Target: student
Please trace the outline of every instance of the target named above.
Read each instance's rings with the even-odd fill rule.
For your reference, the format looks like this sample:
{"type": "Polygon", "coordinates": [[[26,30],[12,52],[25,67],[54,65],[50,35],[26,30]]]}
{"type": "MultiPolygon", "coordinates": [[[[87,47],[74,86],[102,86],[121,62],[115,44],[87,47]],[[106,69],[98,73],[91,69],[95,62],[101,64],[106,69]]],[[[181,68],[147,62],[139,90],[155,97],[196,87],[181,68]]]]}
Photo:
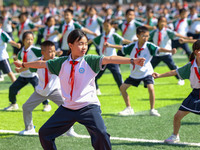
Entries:
{"type": "MultiPolygon", "coordinates": [[[[60,88],[60,84],[58,76],[49,73],[47,69],[32,69],[32,71],[36,71],[39,77],[39,82],[35,89],[35,91],[26,102],[26,103],[23,104],[23,115],[25,127],[25,130],[22,131],[18,134],[25,135],[33,134],[35,133],[35,129],[33,124],[32,115],[32,111],[42,102],[47,99],[49,99],[51,100],[59,106],[64,103],[64,99],[61,94],[60,88]]],[[[53,42],[49,41],[46,41],[41,44],[41,49],[42,57],[39,59],[41,60],[48,61],[46,60],[54,59],[56,54],[55,45],[53,42]]],[[[67,135],[73,136],[77,136],[77,135],[74,131],[73,126],[68,132],[67,130],[67,135]]]]}
{"type": "MultiPolygon", "coordinates": [[[[184,36],[187,36],[187,34],[189,27],[189,23],[187,18],[188,14],[186,9],[182,8],[184,9],[180,9],[179,11],[180,15],[180,19],[178,19],[178,20],[174,22],[174,30],[178,33],[184,36]]],[[[188,57],[190,56],[191,52],[187,43],[181,44],[179,43],[179,39],[178,37],[176,38],[172,41],[172,48],[179,48],[179,47],[183,48],[183,49],[186,53],[188,57]]]]}
{"type": "Polygon", "coordinates": [[[144,23],[145,24],[146,24],[152,27],[156,27],[158,21],[157,18],[154,17],[154,12],[152,8],[148,8],[147,13],[146,11],[147,19],[144,23]]]}
{"type": "Polygon", "coordinates": [[[163,142],[168,143],[176,143],[180,141],[179,132],[179,130],[181,126],[181,120],[187,115],[191,112],[196,114],[200,114],[199,106],[200,86],[199,82],[200,82],[199,74],[200,60],[200,40],[197,40],[193,45],[192,47],[193,51],[190,57],[190,62],[188,63],[184,66],[175,70],[173,70],[169,72],[161,74],[155,73],[152,74],[154,78],[159,78],[172,76],[177,75],[181,78],[184,79],[188,79],[190,80],[190,84],[193,89],[189,96],[184,100],[176,114],[174,116],[173,128],[173,132],[171,136],[163,142]]]}
{"type": "MultiPolygon", "coordinates": [[[[89,17],[84,20],[83,25],[86,28],[90,30],[95,33],[96,33],[96,34],[98,37],[101,33],[101,31],[100,31],[103,24],[103,19],[98,16],[97,15],[97,11],[95,7],[90,7],[89,12],[89,17]]],[[[87,35],[88,39],[91,40],[89,39],[94,39],[95,37],[94,35],[88,34],[87,35]]],[[[97,46],[96,47],[95,45],[97,54],[99,54],[99,50],[97,46]]],[[[91,45],[90,43],[88,46],[88,50],[90,49],[91,45]]],[[[88,54],[88,51],[87,52],[88,54]]]]}
{"type": "Polygon", "coordinates": [[[11,45],[16,47],[19,48],[21,47],[21,44],[19,43],[14,42],[11,38],[6,32],[2,30],[3,22],[3,17],[0,16],[0,76],[1,74],[1,70],[4,74],[8,74],[8,75],[12,82],[13,82],[17,79],[16,78],[14,74],[11,69],[9,61],[9,56],[6,49],[7,49],[7,43],[10,43],[11,45]]]}
{"type": "MultiPolygon", "coordinates": [[[[26,13],[21,13],[19,16],[19,20],[20,22],[17,27],[18,33],[19,42],[18,43],[22,44],[22,37],[24,32],[29,31],[35,31],[38,29],[34,27],[36,26],[30,22],[28,18],[28,13],[24,12],[26,13]]],[[[17,59],[17,55],[20,50],[21,49],[14,48],[14,50],[13,59],[15,60],[17,59]]]]}
{"type": "MultiPolygon", "coordinates": [[[[9,101],[12,103],[7,107],[3,109],[7,111],[15,110],[19,109],[18,104],[15,102],[17,101],[16,96],[19,90],[25,86],[29,83],[31,83],[34,88],[38,85],[38,80],[37,75],[36,73],[32,73],[26,68],[15,68],[16,72],[21,72],[19,76],[15,82],[9,87],[9,101]]],[[[40,58],[41,56],[41,50],[33,45],[34,36],[32,32],[28,31],[24,33],[22,39],[24,46],[20,52],[19,51],[18,58],[19,60],[23,60],[23,62],[27,62],[37,60],[39,56],[40,58]]],[[[49,106],[47,101],[45,101],[44,103],[43,101],[44,107],[44,111],[49,111],[51,110],[51,106],[50,105],[49,106]]]]}
{"type": "Polygon", "coordinates": [[[138,87],[138,86],[142,80],[144,83],[144,87],[149,89],[148,90],[150,98],[150,115],[155,116],[160,116],[160,114],[154,108],[155,102],[154,85],[154,81],[152,76],[153,70],[152,66],[150,62],[153,56],[157,55],[160,52],[169,52],[173,54],[176,53],[176,49],[170,50],[162,48],[159,47],[149,42],[147,42],[149,37],[149,32],[147,28],[143,26],[137,28],[137,35],[138,41],[130,44],[126,46],[117,45],[113,45],[109,43],[106,43],[106,46],[115,48],[120,49],[122,50],[123,54],[128,55],[132,58],[144,57],[146,60],[144,66],[132,65],[130,66],[131,70],[131,74],[130,75],[120,87],[120,89],[126,105],[126,107],[123,111],[119,112],[119,115],[125,116],[134,115],[134,111],[131,107],[130,100],[128,95],[127,90],[131,85],[134,86],[138,87]]]}
{"type": "MultiPolygon", "coordinates": [[[[135,13],[133,9],[127,9],[125,14],[126,20],[127,21],[124,21],[121,25],[120,23],[119,28],[122,32],[122,37],[128,40],[132,41],[137,40],[136,31],[137,27],[141,26],[145,26],[150,29],[152,29],[154,28],[148,25],[143,25],[145,24],[138,22],[140,21],[135,20],[135,13]]],[[[119,50],[117,54],[120,56],[123,56],[122,52],[120,51],[119,50]]]]}
{"type": "Polygon", "coordinates": [[[67,41],[68,36],[71,31],[75,29],[80,29],[89,34],[91,34],[95,36],[97,35],[97,34],[82,26],[77,22],[74,22],[73,19],[73,10],[69,9],[66,9],[64,12],[64,17],[65,21],[60,25],[59,29],[59,33],[63,35],[62,36],[60,40],[61,45],[61,49],[63,52],[62,56],[66,56],[69,50],[69,47],[67,41]]]}
{"type": "Polygon", "coordinates": [[[58,75],[61,81],[61,90],[65,100],[63,105],[59,107],[52,117],[40,128],[39,133],[40,141],[42,145],[43,149],[47,150],[52,149],[56,149],[55,138],[61,135],[65,132],[76,122],[83,124],[87,129],[90,134],[93,148],[97,150],[111,150],[110,136],[107,132],[101,114],[100,103],[96,95],[95,77],[104,65],[111,63],[116,64],[129,64],[131,63],[143,66],[145,58],[139,58],[133,59],[116,56],[104,56],[106,57],[91,55],[85,55],[88,45],[88,40],[85,33],[81,30],[76,29],[71,32],[68,37],[68,43],[71,51],[70,55],[65,57],[61,57],[57,59],[47,61],[29,62],[28,63],[16,62],[15,63],[18,67],[25,66],[23,67],[40,68],[47,68],[53,74],[58,75]],[[56,68],[53,66],[57,66],[56,68]]]}
{"type": "MultiPolygon", "coordinates": [[[[170,49],[172,49],[171,44],[171,40],[176,37],[185,38],[189,38],[178,33],[167,28],[167,21],[165,17],[162,16],[158,18],[158,28],[150,32],[150,36],[149,41],[153,42],[154,44],[163,48],[170,49]]],[[[172,57],[171,53],[160,53],[159,56],[153,56],[152,60],[151,61],[152,67],[154,68],[162,61],[172,70],[177,69],[177,67],[174,62],[172,58],[172,57]]],[[[180,80],[178,80],[178,84],[180,85],[184,85],[184,80],[179,79],[178,76],[175,77],[180,80]]]]}
{"type": "MultiPolygon", "coordinates": [[[[93,43],[97,46],[99,47],[100,51],[100,56],[115,56],[117,55],[116,50],[115,48],[108,48],[104,47],[104,43],[108,42],[112,44],[128,44],[132,42],[123,38],[114,31],[116,30],[112,27],[112,23],[111,19],[108,19],[104,21],[103,26],[104,31],[103,34],[100,35],[93,39],[93,43]]],[[[95,79],[95,80],[97,95],[101,95],[101,93],[99,87],[97,83],[97,80],[102,76],[106,69],[106,68],[110,70],[119,88],[120,88],[121,85],[123,81],[122,77],[120,71],[121,73],[120,69],[119,64],[108,64],[105,69],[99,72],[95,79]]]]}
{"type": "Polygon", "coordinates": [[[58,34],[57,36],[58,32],[58,27],[55,26],[55,18],[53,16],[49,16],[46,21],[46,25],[45,27],[40,29],[39,32],[40,32],[39,34],[43,35],[43,37],[45,41],[47,40],[51,41],[55,44],[56,50],[57,50],[59,46],[58,39],[58,34]]]}

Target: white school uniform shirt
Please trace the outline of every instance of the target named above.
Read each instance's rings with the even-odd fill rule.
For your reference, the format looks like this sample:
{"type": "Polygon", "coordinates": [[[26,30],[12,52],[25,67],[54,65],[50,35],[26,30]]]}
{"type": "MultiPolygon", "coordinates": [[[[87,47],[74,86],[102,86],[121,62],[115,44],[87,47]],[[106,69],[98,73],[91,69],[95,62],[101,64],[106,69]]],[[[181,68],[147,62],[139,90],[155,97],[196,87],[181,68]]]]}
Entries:
{"type": "Polygon", "coordinates": [[[68,23],[68,27],[67,31],[65,33],[64,32],[65,28],[65,27],[67,24],[66,22],[64,22],[60,25],[59,30],[59,31],[62,35],[62,40],[61,49],[64,50],[69,50],[69,46],[68,45],[67,40],[69,33],[75,29],[81,29],[84,27],[82,26],[77,22],[75,22],[72,20],[68,23]],[[63,36],[63,33],[65,34],[63,36]]]}
{"type": "MultiPolygon", "coordinates": [[[[136,21],[135,19],[130,22],[128,27],[126,31],[123,36],[124,38],[130,40],[130,41],[137,40],[136,31],[137,27],[142,26],[145,24],[138,22],[140,21],[136,21]]],[[[125,22],[119,25],[119,27],[122,32],[122,34],[126,26],[127,21],[125,21],[125,22]]]]}
{"type": "MultiPolygon", "coordinates": [[[[27,62],[30,62],[38,60],[39,57],[41,57],[41,49],[32,45],[25,51],[29,51],[27,53],[27,62]]],[[[37,76],[37,73],[33,72],[29,71],[31,70],[27,70],[22,72],[21,71],[20,76],[23,77],[27,78],[37,76]]],[[[24,51],[24,46],[22,49],[18,54],[18,59],[23,61],[24,51]]]]}
{"type": "MultiPolygon", "coordinates": [[[[31,23],[29,19],[27,19],[24,24],[23,30],[21,31],[19,35],[19,38],[22,42],[23,31],[26,30],[30,30],[34,28],[35,26],[32,22],[31,23]]],[[[19,23],[17,27],[18,33],[21,29],[21,23],[19,23]]]]}
{"type": "MultiPolygon", "coordinates": [[[[58,30],[58,27],[54,26],[51,26],[50,29],[47,25],[45,28],[41,28],[39,31],[39,33],[40,31],[46,41],[46,38],[48,31],[48,27],[50,32],[49,34],[53,33],[55,30],[58,30]]],[[[58,35],[56,34],[51,36],[47,39],[48,40],[54,42],[58,42],[58,35]]]]}
{"type": "MultiPolygon", "coordinates": [[[[193,34],[197,34],[196,33],[197,30],[199,33],[200,29],[200,21],[195,21],[193,22],[192,22],[189,28],[188,32],[193,34]]],[[[193,15],[189,15],[188,18],[189,20],[193,21],[193,20],[198,18],[198,14],[196,13],[193,15]]]]}
{"type": "MultiPolygon", "coordinates": [[[[187,36],[187,33],[189,28],[188,19],[186,18],[184,18],[184,21],[180,23],[178,30],[176,32],[184,36],[187,36]]],[[[174,29],[175,31],[178,24],[180,19],[178,19],[175,23],[174,29]]],[[[176,40],[180,38],[178,37],[175,38],[176,40]]]]}
{"type": "Polygon", "coordinates": [[[197,65],[196,60],[196,58],[193,63],[193,64],[190,62],[185,65],[184,66],[177,69],[176,70],[177,74],[180,78],[181,79],[189,79],[190,81],[191,88],[200,89],[200,85],[198,77],[196,76],[194,67],[197,67],[198,73],[200,73],[200,69],[197,65]]]}
{"type": "Polygon", "coordinates": [[[63,57],[61,57],[56,59],[50,60],[47,61],[47,65],[48,69],[51,73],[56,75],[59,76],[60,80],[62,96],[65,98],[63,106],[70,109],[75,110],[80,109],[88,105],[93,104],[100,105],[100,103],[96,94],[95,78],[99,71],[103,69],[102,66],[102,61],[103,57],[94,55],[86,55],[82,57],[76,58],[78,59],[74,60],[79,62],[75,67],[75,77],[73,91],[72,96],[71,98],[70,91],[71,93],[70,76],[72,64],[71,66],[70,61],[72,61],[71,55],[63,57]]]}
{"type": "Polygon", "coordinates": [[[6,49],[7,47],[7,43],[11,42],[12,40],[10,36],[5,32],[1,29],[0,30],[0,61],[3,60],[10,58],[9,57],[9,56],[6,49]]]}
{"type": "Polygon", "coordinates": [[[102,53],[104,42],[105,42],[104,37],[108,38],[107,41],[109,43],[117,45],[121,45],[124,39],[124,38],[119,35],[116,32],[115,34],[115,30],[116,29],[112,28],[108,35],[105,35],[105,32],[99,36],[97,36],[97,37],[93,39],[93,43],[98,47],[100,51],[99,50],[100,56],[104,55],[105,56],[115,56],[117,55],[116,50],[115,48],[107,47],[104,52],[105,53],[102,53]]]}
{"type": "MultiPolygon", "coordinates": [[[[100,35],[101,31],[100,33],[100,29],[103,23],[103,19],[99,17],[96,15],[95,14],[92,18],[92,22],[90,26],[90,21],[91,17],[88,17],[84,22],[84,26],[88,29],[92,31],[98,35],[100,35]]],[[[90,34],[87,34],[87,36],[90,40],[91,39],[95,38],[95,36],[90,34]]]]}
{"type": "MultiPolygon", "coordinates": [[[[43,68],[41,69],[37,69],[37,72],[39,80],[38,84],[35,88],[36,92],[41,95],[43,96],[47,96],[53,92],[53,91],[57,89],[60,90],[60,84],[59,77],[54,74],[51,74],[48,70],[48,83],[44,89],[45,83],[45,69],[43,68]]],[[[43,57],[42,58],[43,60],[43,57]]]]}
{"type": "MultiPolygon", "coordinates": [[[[176,38],[176,32],[171,30],[167,28],[163,28],[161,31],[161,39],[159,47],[161,47],[167,49],[172,50],[172,43],[171,43],[174,38],[175,36],[176,38]]],[[[156,30],[152,30],[150,33],[150,36],[149,41],[152,41],[156,46],[158,43],[159,29],[154,29],[156,30]]],[[[172,53],[161,52],[160,51],[159,56],[164,55],[172,55],[172,53]]]]}
{"type": "MultiPolygon", "coordinates": [[[[145,48],[137,55],[137,59],[138,58],[142,57],[146,59],[144,65],[144,66],[135,65],[135,67],[133,71],[133,66],[131,63],[130,66],[131,72],[130,77],[136,79],[140,79],[152,74],[154,72],[152,67],[151,62],[150,62],[153,56],[157,55],[159,48],[159,47],[154,44],[149,42],[145,42],[142,48],[145,48]]],[[[135,58],[136,50],[137,47],[138,49],[138,42],[135,42],[130,44],[122,47],[122,53],[126,55],[130,55],[130,58],[135,58]]]]}
{"type": "Polygon", "coordinates": [[[9,18],[7,14],[4,18],[3,22],[3,26],[2,27],[3,31],[10,33],[12,32],[12,19],[10,17],[9,18]]]}

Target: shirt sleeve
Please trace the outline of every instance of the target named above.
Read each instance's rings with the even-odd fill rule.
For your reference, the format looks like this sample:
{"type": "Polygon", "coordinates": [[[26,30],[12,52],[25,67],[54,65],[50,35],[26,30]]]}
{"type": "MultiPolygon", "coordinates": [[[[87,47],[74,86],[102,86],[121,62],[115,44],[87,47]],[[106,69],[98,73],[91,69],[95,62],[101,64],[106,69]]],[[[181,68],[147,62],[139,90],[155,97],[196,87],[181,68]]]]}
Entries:
{"type": "Polygon", "coordinates": [[[47,61],[47,67],[49,71],[53,74],[57,75],[58,76],[61,69],[62,65],[64,62],[65,61],[66,61],[68,57],[66,56],[67,57],[63,57],[52,59],[47,61]]]}
{"type": "Polygon", "coordinates": [[[191,71],[191,66],[192,66],[190,62],[188,63],[182,67],[181,67],[177,69],[176,68],[177,75],[178,75],[180,79],[189,79],[191,71]]]}
{"type": "Polygon", "coordinates": [[[135,45],[135,43],[131,43],[131,44],[123,46],[122,51],[123,54],[126,55],[130,55],[135,45]]]}
{"type": "Polygon", "coordinates": [[[104,66],[102,66],[102,62],[103,56],[91,55],[85,55],[84,60],[85,58],[85,60],[91,68],[95,73],[98,73],[99,71],[104,69],[104,66]]]}
{"type": "Polygon", "coordinates": [[[77,22],[74,22],[74,25],[75,29],[82,29],[84,27],[77,22]]]}
{"type": "Polygon", "coordinates": [[[1,37],[2,41],[6,43],[9,43],[11,40],[12,42],[12,40],[8,34],[4,32],[2,32],[1,37]]]}
{"type": "Polygon", "coordinates": [[[152,56],[156,56],[158,52],[158,49],[161,47],[159,47],[154,44],[149,42],[148,44],[147,42],[147,46],[149,51],[152,56]]]}

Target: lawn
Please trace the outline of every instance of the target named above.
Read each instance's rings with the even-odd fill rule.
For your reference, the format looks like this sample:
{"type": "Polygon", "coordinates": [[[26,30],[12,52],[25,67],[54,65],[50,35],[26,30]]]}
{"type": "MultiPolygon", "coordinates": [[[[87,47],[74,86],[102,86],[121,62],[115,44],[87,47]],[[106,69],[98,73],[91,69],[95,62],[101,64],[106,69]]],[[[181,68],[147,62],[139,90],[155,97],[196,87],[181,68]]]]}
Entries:
{"type": "MultiPolygon", "coordinates": [[[[130,97],[132,106],[137,115],[129,117],[121,117],[116,114],[125,108],[125,104],[117,86],[112,76],[108,70],[98,82],[102,95],[98,97],[101,103],[102,115],[106,124],[108,133],[113,137],[133,138],[154,140],[163,140],[171,135],[173,118],[181,103],[191,91],[190,84],[187,79],[184,86],[179,86],[175,77],[164,78],[155,80],[156,107],[161,115],[161,117],[153,117],[149,116],[149,97],[147,89],[144,88],[142,84],[137,88],[133,86],[127,90],[130,97]]],[[[4,81],[0,83],[0,101],[1,99],[0,108],[0,130],[12,130],[19,131],[24,130],[24,126],[22,112],[22,106],[33,92],[33,88],[29,85],[23,88],[17,96],[17,102],[20,108],[18,111],[10,112],[6,112],[1,109],[9,105],[8,96],[8,89],[11,83],[7,76],[4,81]]],[[[23,136],[12,134],[8,134],[0,133],[0,150],[38,150],[43,149],[41,148],[38,136],[23,136]]],[[[200,147],[179,145],[167,145],[162,143],[140,142],[135,142],[116,140],[111,140],[113,149],[116,150],[155,150],[159,149],[172,150],[177,150],[181,149],[186,150],[190,149],[191,150],[199,149],[200,147]]],[[[187,142],[198,143],[200,139],[199,134],[200,123],[197,115],[190,114],[183,119],[180,134],[181,142],[187,142]]],[[[82,150],[88,150],[92,149],[89,139],[62,136],[56,139],[57,148],[60,150],[68,149],[73,150],[81,149],[82,150]]],[[[49,117],[53,114],[57,107],[54,103],[50,102],[52,109],[50,112],[42,112],[43,107],[40,104],[33,112],[33,121],[37,132],[49,117]]],[[[175,61],[178,66],[183,66],[187,61],[186,55],[185,57],[180,49],[178,53],[173,56],[175,61]]],[[[77,123],[74,126],[76,133],[84,135],[88,135],[87,131],[84,126],[77,123]]],[[[129,75],[129,65],[121,65],[121,70],[124,81],[129,75]]],[[[157,72],[162,73],[170,70],[162,63],[154,70],[157,72]]],[[[11,50],[9,45],[9,53],[11,56],[11,50]]],[[[89,52],[95,54],[94,49],[89,52]]],[[[11,68],[14,68],[13,63],[11,68]]],[[[10,59],[10,60],[12,64],[12,59],[10,59]]]]}

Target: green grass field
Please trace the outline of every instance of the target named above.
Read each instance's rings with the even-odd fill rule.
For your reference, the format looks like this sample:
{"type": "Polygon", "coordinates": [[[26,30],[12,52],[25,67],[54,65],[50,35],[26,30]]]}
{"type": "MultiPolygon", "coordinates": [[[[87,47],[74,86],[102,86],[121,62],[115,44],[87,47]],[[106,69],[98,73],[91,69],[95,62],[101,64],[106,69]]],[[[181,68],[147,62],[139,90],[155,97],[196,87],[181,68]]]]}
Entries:
{"type": "MultiPolygon", "coordinates": [[[[123,99],[113,78],[109,71],[106,71],[98,83],[102,93],[99,99],[101,103],[102,115],[106,124],[108,133],[113,137],[133,138],[154,140],[163,140],[171,135],[173,126],[172,127],[173,117],[181,103],[191,91],[190,84],[186,79],[184,86],[179,86],[175,77],[164,78],[155,80],[155,86],[156,102],[155,106],[161,114],[161,117],[153,117],[149,116],[149,97],[147,89],[144,88],[142,84],[137,88],[133,87],[129,88],[128,93],[130,97],[132,106],[137,115],[129,117],[121,117],[116,114],[125,108],[125,105],[123,99]]],[[[29,85],[23,88],[17,96],[17,102],[20,108],[19,111],[11,112],[6,112],[1,109],[9,105],[8,94],[8,89],[11,83],[7,76],[4,81],[0,83],[0,101],[1,99],[0,108],[0,130],[12,130],[19,131],[24,130],[24,126],[22,112],[22,106],[33,92],[33,88],[29,85]]],[[[42,149],[38,136],[23,136],[12,134],[8,134],[0,133],[0,150],[38,150],[42,149]]],[[[135,142],[116,140],[111,140],[113,150],[155,150],[159,149],[172,150],[195,150],[200,149],[200,147],[179,145],[169,145],[161,143],[141,142],[135,142]]],[[[182,124],[180,132],[180,137],[182,142],[187,142],[198,143],[200,139],[199,134],[200,123],[197,115],[190,114],[182,120],[182,124]]],[[[73,150],[81,149],[82,150],[89,150],[93,149],[90,142],[90,139],[86,139],[63,136],[56,139],[57,148],[60,150],[68,149],[73,150]]],[[[54,112],[58,108],[54,103],[50,102],[52,109],[50,112],[42,112],[43,107],[40,104],[33,112],[33,120],[37,131],[54,112]]],[[[179,50],[178,53],[173,56],[175,61],[178,66],[183,66],[187,61],[186,55],[182,55],[182,51],[179,50]]],[[[77,123],[74,126],[76,133],[84,135],[88,135],[87,131],[84,126],[77,123]]],[[[129,65],[121,65],[122,76],[124,80],[129,76],[129,65]]],[[[170,70],[162,63],[155,69],[155,72],[163,73],[170,70]]],[[[9,52],[11,56],[10,45],[9,47],[9,52]]],[[[90,53],[95,53],[91,49],[90,53]]],[[[14,68],[13,63],[11,68],[14,68]]],[[[12,59],[10,59],[10,60],[12,64],[12,59]]]]}

